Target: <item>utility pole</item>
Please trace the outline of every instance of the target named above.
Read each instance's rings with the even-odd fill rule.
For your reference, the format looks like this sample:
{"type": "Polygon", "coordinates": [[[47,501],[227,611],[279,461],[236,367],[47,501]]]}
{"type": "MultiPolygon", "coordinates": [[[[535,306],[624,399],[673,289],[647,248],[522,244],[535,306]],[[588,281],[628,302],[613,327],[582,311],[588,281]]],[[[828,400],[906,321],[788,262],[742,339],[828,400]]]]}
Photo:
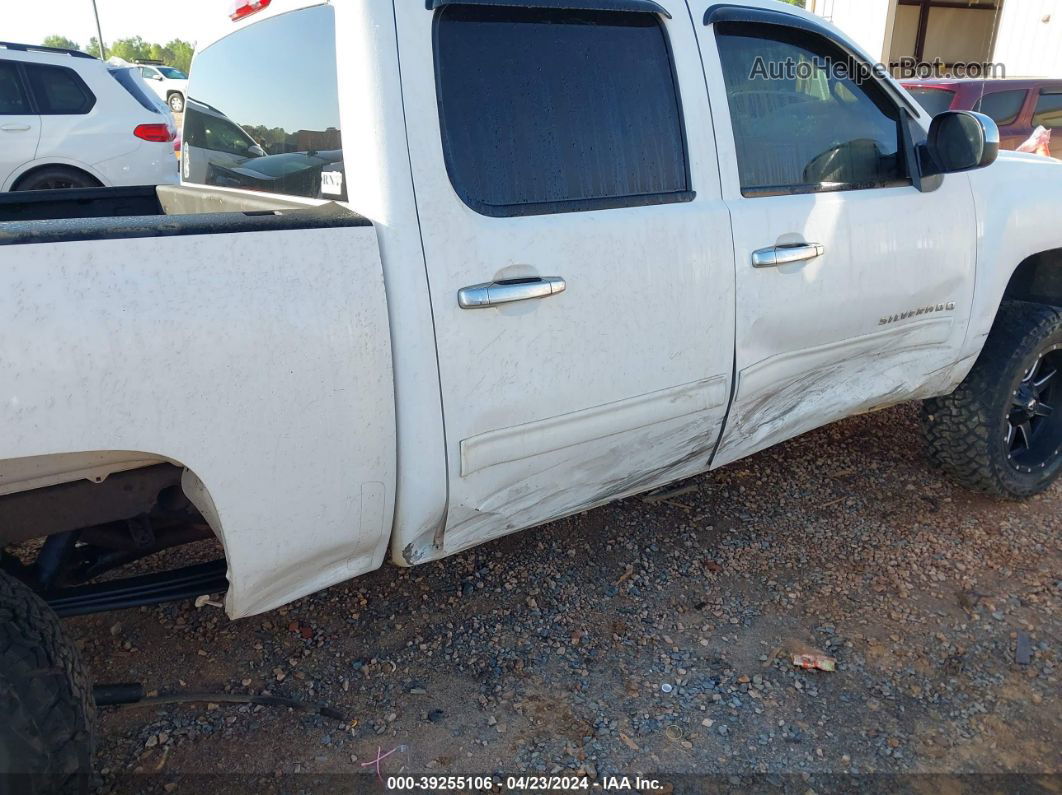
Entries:
{"type": "Polygon", "coordinates": [[[93,9],[96,23],[101,60],[106,60],[106,56],[105,49],[96,2],[96,0],[92,0],[93,9]]]}

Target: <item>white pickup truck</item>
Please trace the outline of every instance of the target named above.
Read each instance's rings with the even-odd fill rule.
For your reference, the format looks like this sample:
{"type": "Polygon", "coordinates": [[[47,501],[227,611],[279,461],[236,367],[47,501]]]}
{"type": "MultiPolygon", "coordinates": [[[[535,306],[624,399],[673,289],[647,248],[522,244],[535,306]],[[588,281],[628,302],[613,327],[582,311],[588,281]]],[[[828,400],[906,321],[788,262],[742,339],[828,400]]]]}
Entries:
{"type": "MultiPolygon", "coordinates": [[[[196,52],[189,87],[181,186],[20,194],[0,200],[0,474],[1,612],[13,638],[0,659],[0,701],[32,682],[17,649],[32,646],[69,673],[61,722],[37,728],[42,752],[22,764],[77,774],[93,703],[73,653],[55,631],[32,627],[70,615],[222,591],[232,618],[264,611],[384,564],[410,566],[721,466],[834,420],[921,398],[930,454],[961,483],[1003,497],[1027,497],[1048,488],[1062,468],[1062,162],[998,151],[998,131],[984,115],[953,111],[932,119],[841,32],[796,8],[767,0],[721,3],[710,0],[251,0],[237,3],[227,30],[196,52]],[[95,581],[114,566],[209,534],[221,540],[225,560],[170,572],[95,581]]],[[[9,748],[24,740],[41,705],[29,698],[0,733],[9,748]]]]}

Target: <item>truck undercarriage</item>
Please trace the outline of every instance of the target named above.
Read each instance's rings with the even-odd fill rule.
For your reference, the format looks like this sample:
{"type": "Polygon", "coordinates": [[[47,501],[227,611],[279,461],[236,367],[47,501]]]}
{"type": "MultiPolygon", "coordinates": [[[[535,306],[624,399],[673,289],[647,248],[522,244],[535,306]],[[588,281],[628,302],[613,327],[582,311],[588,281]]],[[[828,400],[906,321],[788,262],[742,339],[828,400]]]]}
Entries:
{"type": "Polygon", "coordinates": [[[165,550],[215,538],[212,530],[185,495],[180,484],[182,468],[168,463],[113,474],[100,482],[79,480],[0,497],[0,571],[7,572],[37,593],[61,616],[81,615],[224,592],[227,587],[225,558],[188,566],[121,577],[112,576],[118,569],[146,560],[165,550]]]}

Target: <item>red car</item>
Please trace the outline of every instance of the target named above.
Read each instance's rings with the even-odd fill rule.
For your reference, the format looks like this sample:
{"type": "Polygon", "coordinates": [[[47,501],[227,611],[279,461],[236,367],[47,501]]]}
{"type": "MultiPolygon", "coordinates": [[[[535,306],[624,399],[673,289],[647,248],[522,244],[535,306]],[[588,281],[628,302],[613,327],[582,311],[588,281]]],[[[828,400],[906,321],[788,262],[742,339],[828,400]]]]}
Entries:
{"type": "Polygon", "coordinates": [[[974,110],[990,116],[1000,128],[1002,148],[1015,150],[1030,138],[1036,128],[1042,126],[1052,131],[1051,154],[1057,158],[1062,158],[1062,79],[1017,79],[995,80],[971,79],[928,79],[901,81],[905,87],[932,116],[948,110],[974,110]]]}

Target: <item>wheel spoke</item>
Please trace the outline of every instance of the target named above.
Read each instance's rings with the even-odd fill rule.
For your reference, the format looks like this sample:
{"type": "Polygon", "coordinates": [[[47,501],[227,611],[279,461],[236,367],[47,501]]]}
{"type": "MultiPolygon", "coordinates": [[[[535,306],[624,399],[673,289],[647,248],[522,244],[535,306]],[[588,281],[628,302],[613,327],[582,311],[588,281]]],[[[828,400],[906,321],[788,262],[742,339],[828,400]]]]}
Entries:
{"type": "Polygon", "coordinates": [[[1038,404],[1034,411],[1037,416],[1042,417],[1048,417],[1052,416],[1054,410],[1052,406],[1042,402],[1038,404]]]}
{"type": "Polygon", "coordinates": [[[1032,444],[1031,444],[1033,433],[1030,421],[1026,421],[1017,426],[1022,436],[1024,443],[1026,449],[1031,449],[1032,444]]]}
{"type": "Polygon", "coordinates": [[[1014,441],[1016,434],[1016,426],[1012,422],[1008,422],[1008,429],[1005,443],[1008,450],[1012,450],[1014,441]]]}
{"type": "Polygon", "coordinates": [[[1032,385],[1035,396],[1039,396],[1048,387],[1057,374],[1058,370],[1053,370],[1037,380],[1033,381],[1032,385]]]}

